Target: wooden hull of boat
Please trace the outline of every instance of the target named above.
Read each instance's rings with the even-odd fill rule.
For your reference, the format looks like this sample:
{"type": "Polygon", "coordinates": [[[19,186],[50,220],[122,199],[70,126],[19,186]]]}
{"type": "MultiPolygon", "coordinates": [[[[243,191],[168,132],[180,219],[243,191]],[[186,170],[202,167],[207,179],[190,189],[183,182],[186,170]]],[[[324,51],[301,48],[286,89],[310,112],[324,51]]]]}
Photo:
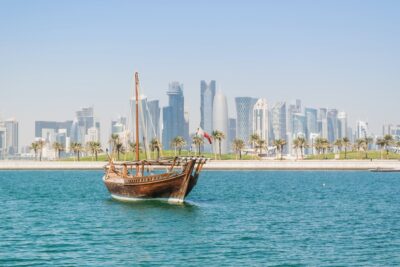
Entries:
{"type": "Polygon", "coordinates": [[[197,176],[192,175],[188,176],[184,172],[179,174],[174,174],[166,175],[160,179],[155,179],[155,181],[136,182],[134,181],[130,182],[130,179],[114,177],[114,178],[103,179],[108,190],[113,198],[124,201],[131,201],[143,199],[166,199],[174,201],[182,202],[184,199],[191,191],[197,182],[197,176]],[[184,185],[188,182],[187,186],[184,185]],[[190,179],[187,182],[186,179],[190,179]]]}

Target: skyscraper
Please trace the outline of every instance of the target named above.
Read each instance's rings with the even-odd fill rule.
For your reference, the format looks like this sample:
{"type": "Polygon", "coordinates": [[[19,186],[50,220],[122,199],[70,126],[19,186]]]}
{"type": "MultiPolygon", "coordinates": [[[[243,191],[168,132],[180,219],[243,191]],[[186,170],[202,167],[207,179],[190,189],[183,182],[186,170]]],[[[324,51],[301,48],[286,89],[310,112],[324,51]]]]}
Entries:
{"type": "Polygon", "coordinates": [[[148,137],[149,141],[153,139],[153,138],[157,138],[161,141],[160,130],[160,114],[161,112],[159,104],[159,100],[153,100],[147,102],[148,111],[149,115],[149,124],[150,124],[148,128],[148,137]]]}
{"type": "Polygon", "coordinates": [[[171,82],[168,89],[167,94],[169,98],[169,105],[163,108],[163,125],[162,142],[164,149],[171,149],[171,142],[175,137],[179,136],[183,136],[185,133],[184,103],[183,89],[183,85],[178,82],[171,82]]]}
{"type": "Polygon", "coordinates": [[[45,139],[46,137],[44,133],[44,132],[48,131],[45,129],[51,129],[55,131],[53,132],[57,132],[61,129],[65,129],[67,132],[67,136],[71,136],[71,130],[73,122],[74,121],[66,121],[62,122],[52,121],[35,121],[35,138],[41,138],[45,139]]]}
{"type": "Polygon", "coordinates": [[[368,124],[368,122],[362,121],[357,121],[356,126],[357,124],[356,135],[356,139],[360,139],[368,137],[370,137],[369,129],[368,124]]]}
{"type": "Polygon", "coordinates": [[[267,100],[263,98],[259,98],[253,108],[253,124],[252,122],[253,129],[253,133],[258,134],[258,136],[266,142],[266,145],[268,145],[269,139],[269,116],[268,109],[267,100]]]}
{"type": "Polygon", "coordinates": [[[127,121],[126,117],[119,116],[116,120],[112,120],[111,123],[111,134],[118,134],[124,132],[127,128],[127,121]]]}
{"type": "Polygon", "coordinates": [[[292,125],[293,123],[292,130],[292,135],[294,138],[299,137],[305,137],[306,139],[307,124],[306,117],[304,114],[300,113],[293,113],[292,116],[292,125]]]}
{"type": "Polygon", "coordinates": [[[307,134],[307,138],[310,139],[310,135],[313,133],[315,134],[319,132],[318,129],[318,113],[317,109],[311,108],[305,108],[306,124],[307,134]]]}
{"type": "Polygon", "coordinates": [[[228,144],[230,150],[232,147],[233,140],[236,139],[236,119],[234,118],[229,118],[229,124],[228,122],[229,131],[228,129],[229,135],[228,133],[229,139],[229,141],[228,144]]]}
{"type": "Polygon", "coordinates": [[[286,129],[288,133],[292,133],[293,131],[293,114],[302,112],[301,107],[301,100],[297,99],[296,100],[294,104],[292,104],[288,105],[287,110],[287,124],[286,129]]]}
{"type": "Polygon", "coordinates": [[[338,115],[338,138],[342,139],[340,138],[348,137],[348,123],[347,114],[344,112],[339,112],[338,115]]]}
{"type": "Polygon", "coordinates": [[[14,119],[9,119],[4,122],[4,126],[6,129],[6,149],[7,155],[11,156],[17,154],[19,150],[18,148],[19,136],[18,128],[19,128],[18,122],[14,119]]]}
{"type": "Polygon", "coordinates": [[[272,125],[273,139],[275,140],[279,139],[283,139],[286,140],[286,133],[287,135],[286,128],[286,106],[285,102],[278,102],[272,107],[271,114],[272,125]]]}
{"type": "MultiPolygon", "coordinates": [[[[222,139],[221,144],[221,153],[227,153],[229,149],[228,146],[229,135],[228,128],[228,111],[227,100],[224,94],[220,91],[218,91],[215,95],[213,103],[213,108],[214,112],[213,117],[213,130],[217,130],[223,132],[225,135],[225,139],[222,139]]],[[[218,147],[218,143],[214,144],[214,148],[218,147]]],[[[217,149],[214,151],[216,152],[219,150],[217,149]]]]}
{"type": "Polygon", "coordinates": [[[250,134],[252,133],[253,125],[252,127],[253,117],[253,108],[255,104],[257,101],[257,99],[249,97],[236,97],[235,99],[237,116],[236,127],[237,128],[236,133],[236,138],[241,139],[245,142],[247,143],[249,140],[250,134]]]}
{"type": "Polygon", "coordinates": [[[336,109],[328,109],[327,112],[327,117],[328,135],[328,141],[332,143],[336,140],[338,139],[338,110],[336,109]]]}
{"type": "Polygon", "coordinates": [[[7,151],[7,146],[6,142],[7,134],[6,135],[7,131],[5,127],[4,126],[4,125],[0,124],[0,159],[4,159],[6,157],[7,151]]]}
{"type": "Polygon", "coordinates": [[[95,121],[94,115],[94,111],[93,107],[85,107],[80,110],[76,111],[76,115],[71,128],[71,140],[79,143],[84,144],[85,142],[86,135],[88,134],[88,129],[93,127],[97,127],[97,132],[100,133],[100,123],[95,121]]]}
{"type": "MultiPolygon", "coordinates": [[[[147,96],[142,95],[138,98],[140,99],[139,104],[139,139],[141,143],[148,145],[153,138],[158,138],[156,139],[161,140],[160,135],[160,109],[158,100],[148,100],[147,96]]],[[[136,128],[136,124],[135,122],[136,118],[136,114],[135,99],[131,99],[131,109],[133,121],[132,120],[132,125],[128,125],[127,129],[132,129],[133,137],[135,140],[136,128]]]]}
{"type": "Polygon", "coordinates": [[[328,130],[327,113],[327,109],[325,108],[320,108],[319,111],[318,117],[318,121],[320,136],[323,138],[328,139],[328,130]]]}
{"type": "Polygon", "coordinates": [[[216,91],[216,82],[217,81],[213,80],[208,84],[206,83],[203,79],[200,83],[200,93],[201,91],[200,98],[201,103],[200,110],[201,116],[200,127],[206,131],[206,132],[211,133],[211,132],[213,128],[213,103],[216,91]]]}

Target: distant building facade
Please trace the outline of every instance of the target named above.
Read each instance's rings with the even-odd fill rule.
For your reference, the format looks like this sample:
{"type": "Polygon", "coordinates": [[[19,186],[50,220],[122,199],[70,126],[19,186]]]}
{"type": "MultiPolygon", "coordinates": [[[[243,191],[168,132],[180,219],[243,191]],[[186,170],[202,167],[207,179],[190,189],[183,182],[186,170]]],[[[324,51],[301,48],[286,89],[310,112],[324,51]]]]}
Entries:
{"type": "Polygon", "coordinates": [[[213,104],[216,91],[216,81],[211,79],[210,83],[205,82],[203,79],[200,83],[200,117],[201,115],[200,123],[200,127],[204,130],[209,133],[212,131],[213,127],[213,104]]]}
{"type": "Polygon", "coordinates": [[[250,135],[251,135],[253,127],[252,122],[253,124],[253,108],[255,104],[257,101],[257,99],[250,97],[236,97],[235,100],[237,117],[236,126],[236,136],[238,139],[242,139],[245,143],[248,143],[250,135]]]}
{"type": "Polygon", "coordinates": [[[349,138],[348,133],[349,129],[348,128],[348,121],[347,114],[344,112],[339,112],[338,115],[338,138],[341,139],[346,137],[349,138]]]}
{"type": "Polygon", "coordinates": [[[236,119],[234,118],[229,118],[228,129],[229,127],[228,133],[229,131],[229,140],[228,145],[231,152],[232,150],[232,148],[233,140],[236,139],[236,119]]]}
{"type": "Polygon", "coordinates": [[[76,142],[78,143],[85,144],[86,135],[88,134],[88,130],[93,127],[95,127],[96,128],[99,135],[98,139],[100,140],[100,124],[99,122],[95,122],[94,111],[93,107],[85,107],[80,110],[76,111],[75,118],[72,124],[70,137],[72,142],[76,142]]]}
{"type": "Polygon", "coordinates": [[[252,124],[253,128],[253,133],[257,134],[261,139],[265,140],[266,144],[267,145],[268,145],[269,139],[269,116],[267,100],[263,98],[259,98],[261,99],[258,99],[253,108],[253,120],[252,124]]]}
{"type": "Polygon", "coordinates": [[[356,133],[356,139],[360,139],[370,137],[369,127],[368,126],[368,122],[364,121],[357,121],[356,126],[357,124],[356,133]]]}
{"type": "MultiPolygon", "coordinates": [[[[217,130],[222,132],[225,134],[225,138],[221,141],[221,153],[226,153],[229,151],[228,142],[229,138],[228,123],[228,108],[226,96],[220,91],[217,91],[214,98],[213,108],[214,112],[213,117],[213,130],[217,130]]],[[[214,151],[217,152],[218,150],[218,142],[214,142],[214,151]]]]}
{"type": "Polygon", "coordinates": [[[284,102],[278,102],[272,107],[271,112],[272,129],[273,139],[275,140],[279,139],[283,139],[286,140],[287,131],[286,130],[286,103],[284,102]]]}
{"type": "Polygon", "coordinates": [[[305,108],[306,124],[307,134],[307,138],[310,139],[311,134],[315,134],[319,133],[318,126],[318,110],[313,108],[305,108]]]}
{"type": "Polygon", "coordinates": [[[167,92],[169,99],[169,105],[163,108],[163,121],[162,144],[164,149],[171,149],[171,142],[175,137],[184,135],[186,131],[185,130],[184,104],[183,85],[178,82],[173,82],[169,84],[169,88],[167,92]]]}

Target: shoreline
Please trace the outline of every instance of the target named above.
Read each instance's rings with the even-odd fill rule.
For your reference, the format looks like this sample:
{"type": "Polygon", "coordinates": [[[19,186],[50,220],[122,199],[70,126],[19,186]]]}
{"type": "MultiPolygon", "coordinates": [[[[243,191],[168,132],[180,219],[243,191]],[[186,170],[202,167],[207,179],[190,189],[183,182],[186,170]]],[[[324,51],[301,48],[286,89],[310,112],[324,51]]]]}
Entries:
{"type": "MultiPolygon", "coordinates": [[[[204,166],[204,170],[294,170],[292,171],[301,170],[367,170],[379,168],[384,169],[400,169],[400,160],[375,160],[371,161],[365,160],[285,160],[281,161],[277,160],[212,160],[204,166]]],[[[103,170],[107,162],[96,162],[50,161],[0,161],[0,170],[103,170]]]]}

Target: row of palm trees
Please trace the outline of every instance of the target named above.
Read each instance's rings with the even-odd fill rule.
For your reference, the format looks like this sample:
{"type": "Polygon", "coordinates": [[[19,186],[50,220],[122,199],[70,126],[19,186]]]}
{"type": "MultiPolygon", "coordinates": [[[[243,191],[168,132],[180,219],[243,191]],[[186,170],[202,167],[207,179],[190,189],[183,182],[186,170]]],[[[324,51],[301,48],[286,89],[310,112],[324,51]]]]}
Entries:
{"type": "MultiPolygon", "coordinates": [[[[262,139],[258,134],[252,134],[251,136],[250,134],[249,142],[251,146],[255,151],[257,153],[258,151],[261,155],[263,151],[263,150],[267,148],[267,144],[266,140],[262,139]]],[[[239,156],[240,159],[242,159],[242,151],[246,146],[246,142],[241,139],[234,139],[232,143],[232,148],[236,155],[236,159],[239,156]]],[[[277,139],[273,141],[273,146],[275,146],[277,151],[277,156],[279,155],[282,160],[283,156],[283,151],[286,144],[286,141],[283,139],[277,139]]],[[[296,145],[297,143],[302,149],[305,148],[306,140],[303,138],[298,137],[299,141],[296,141],[296,145]]],[[[303,151],[302,154],[303,156],[303,151]]]]}
{"type": "MultiPolygon", "coordinates": [[[[125,147],[123,142],[118,134],[112,134],[110,139],[109,142],[111,145],[111,152],[113,155],[117,155],[117,159],[120,160],[120,156],[121,154],[125,154],[127,152],[135,152],[136,150],[136,143],[134,142],[130,142],[127,144],[127,148],[125,147]]],[[[161,148],[162,147],[161,143],[157,138],[153,138],[150,142],[149,145],[150,151],[154,153],[158,153],[157,154],[153,156],[158,159],[160,158],[160,154],[161,148]]],[[[139,142],[139,150],[142,151],[142,146],[139,142]]],[[[178,142],[181,142],[180,138],[178,142]]],[[[181,139],[184,141],[183,137],[181,139]]],[[[180,152],[181,148],[179,148],[180,152]]]]}
{"type": "MultiPolygon", "coordinates": [[[[349,149],[359,152],[363,151],[365,154],[365,159],[368,159],[368,154],[369,148],[374,142],[373,138],[369,137],[366,137],[358,139],[352,144],[348,138],[344,136],[344,138],[336,140],[333,144],[330,144],[327,139],[323,138],[319,138],[315,139],[314,146],[318,153],[319,154],[324,154],[326,159],[326,153],[331,150],[335,146],[339,152],[344,152],[344,158],[347,159],[347,153],[349,149]]],[[[400,149],[400,141],[395,141],[392,135],[385,135],[384,137],[376,139],[375,144],[379,146],[381,151],[381,158],[383,158],[383,150],[386,150],[386,157],[389,158],[390,148],[394,146],[400,149]]]]}
{"type": "MultiPolygon", "coordinates": [[[[304,158],[304,152],[306,148],[314,148],[318,155],[324,155],[325,160],[327,157],[327,153],[331,151],[335,147],[340,152],[344,152],[344,158],[347,159],[347,154],[349,149],[360,152],[365,151],[365,158],[368,158],[368,148],[373,143],[373,139],[369,137],[361,138],[356,140],[353,145],[347,137],[337,140],[331,144],[326,138],[319,137],[313,140],[313,142],[310,146],[304,137],[300,136],[293,140],[293,147],[296,151],[297,158],[304,158]]],[[[82,152],[88,152],[92,157],[92,159],[98,160],[98,154],[103,152],[100,142],[93,142],[88,142],[84,147],[81,143],[75,142],[71,143],[70,148],[77,160],[79,161],[82,152]]],[[[131,141],[126,149],[118,134],[112,134],[109,142],[111,145],[112,152],[120,161],[120,155],[127,152],[136,151],[136,144],[131,141]]],[[[392,135],[387,135],[377,139],[375,143],[380,147],[381,155],[383,159],[383,151],[386,150],[386,157],[389,158],[389,152],[391,147],[395,146],[400,150],[400,141],[395,141],[392,135]]],[[[263,150],[267,148],[267,142],[261,138],[258,134],[252,134],[249,139],[249,143],[256,153],[262,154],[263,150]]],[[[182,150],[187,144],[186,140],[181,136],[177,136],[171,142],[171,147],[173,147],[176,155],[181,155],[182,150]]],[[[232,148],[237,158],[242,159],[242,152],[246,146],[245,140],[237,139],[233,139],[232,148]]],[[[219,160],[222,156],[222,142],[226,137],[222,131],[216,130],[212,132],[212,139],[218,143],[218,150],[219,160]]],[[[38,156],[41,162],[43,150],[46,142],[42,140],[38,140],[31,144],[31,148],[34,152],[36,161],[38,156]]],[[[153,138],[149,144],[150,151],[153,152],[153,157],[159,159],[162,146],[161,142],[157,138],[153,138]]],[[[283,160],[283,154],[284,148],[287,144],[286,140],[282,139],[276,139],[271,143],[276,149],[276,156],[283,160]]],[[[198,155],[201,155],[201,148],[204,143],[204,138],[195,134],[192,138],[192,143],[196,146],[198,155]]],[[[59,159],[62,152],[66,149],[60,142],[53,142],[52,147],[56,153],[59,159]]],[[[141,151],[141,144],[138,145],[141,151]]]]}
{"type": "MultiPolygon", "coordinates": [[[[126,153],[126,151],[133,152],[136,150],[136,144],[132,142],[128,142],[128,149],[124,146],[123,142],[118,134],[112,134],[109,141],[113,155],[116,155],[118,160],[120,159],[120,155],[126,153]]],[[[177,136],[171,140],[171,147],[174,148],[174,155],[181,155],[183,148],[187,145],[187,141],[181,136],[177,136]]],[[[159,159],[160,155],[160,151],[162,150],[162,145],[158,138],[153,138],[149,143],[149,148],[151,152],[153,152],[155,158],[159,159]]],[[[219,152],[219,156],[221,159],[222,144],[222,140],[226,138],[225,134],[222,131],[214,130],[211,135],[212,139],[218,143],[219,152]]],[[[204,143],[204,138],[196,134],[192,136],[192,142],[195,146],[197,151],[196,152],[197,155],[201,155],[201,148],[204,143]]],[[[142,144],[139,144],[139,148],[142,152],[142,144]]]]}
{"type": "MultiPolygon", "coordinates": [[[[80,143],[76,142],[72,142],[70,145],[70,149],[74,154],[77,160],[78,160],[79,162],[81,153],[86,151],[87,152],[92,155],[92,159],[98,160],[98,154],[103,152],[100,142],[91,141],[86,143],[86,147],[85,147],[80,143]]],[[[35,156],[36,161],[39,154],[39,160],[41,161],[42,159],[43,149],[46,144],[47,143],[43,140],[40,140],[33,142],[30,147],[34,152],[35,156]]],[[[53,142],[52,147],[56,153],[58,160],[61,156],[61,153],[66,150],[65,149],[64,145],[58,142],[53,142]]]]}
{"type": "MultiPolygon", "coordinates": [[[[299,151],[301,159],[303,159],[305,149],[310,147],[314,148],[319,155],[324,155],[325,160],[327,157],[327,153],[336,147],[339,152],[344,152],[344,158],[347,159],[347,154],[349,149],[360,152],[365,151],[365,158],[368,158],[368,149],[371,144],[373,144],[373,138],[368,137],[357,139],[353,145],[350,141],[349,138],[345,137],[337,140],[331,144],[326,138],[318,137],[313,141],[313,144],[309,145],[307,139],[302,136],[300,136],[293,140],[293,148],[296,150],[297,158],[299,158],[299,151]]],[[[395,146],[400,150],[400,141],[395,141],[392,135],[386,135],[382,138],[377,138],[376,143],[381,149],[381,158],[383,158],[383,150],[386,150],[386,156],[388,159],[389,155],[390,147],[395,146]]],[[[266,142],[260,138],[258,134],[252,134],[249,139],[249,142],[252,148],[257,152],[262,153],[262,150],[265,148],[266,142]]],[[[283,150],[287,143],[285,139],[278,139],[273,141],[272,145],[276,147],[276,156],[283,160],[283,150]]],[[[241,159],[242,155],[241,153],[246,145],[244,141],[240,139],[233,139],[232,148],[236,155],[241,159]]]]}

